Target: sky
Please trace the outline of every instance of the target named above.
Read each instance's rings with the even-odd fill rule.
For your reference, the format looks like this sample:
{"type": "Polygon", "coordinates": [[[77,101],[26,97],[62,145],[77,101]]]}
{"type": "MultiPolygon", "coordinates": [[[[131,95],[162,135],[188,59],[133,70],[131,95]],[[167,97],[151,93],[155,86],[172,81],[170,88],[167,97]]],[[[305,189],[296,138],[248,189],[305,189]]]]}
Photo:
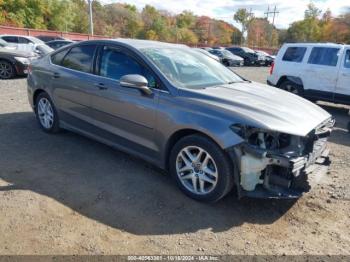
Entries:
{"type": "MultiPolygon", "coordinates": [[[[292,22],[303,19],[304,11],[310,0],[124,0],[120,1],[116,0],[99,0],[103,3],[116,3],[116,2],[132,4],[137,6],[137,8],[141,10],[146,4],[152,5],[159,9],[163,9],[175,14],[180,13],[185,10],[189,10],[198,15],[205,15],[214,18],[224,20],[235,25],[240,28],[238,24],[233,21],[233,13],[239,8],[243,8],[252,9],[252,11],[256,17],[264,17],[269,5],[271,10],[276,5],[279,12],[276,16],[275,21],[277,28],[286,29],[292,22]]],[[[350,10],[350,0],[313,0],[317,7],[324,11],[326,11],[328,7],[334,15],[338,15],[344,12],[348,7],[350,10]]],[[[272,23],[272,14],[269,18],[272,23]]]]}

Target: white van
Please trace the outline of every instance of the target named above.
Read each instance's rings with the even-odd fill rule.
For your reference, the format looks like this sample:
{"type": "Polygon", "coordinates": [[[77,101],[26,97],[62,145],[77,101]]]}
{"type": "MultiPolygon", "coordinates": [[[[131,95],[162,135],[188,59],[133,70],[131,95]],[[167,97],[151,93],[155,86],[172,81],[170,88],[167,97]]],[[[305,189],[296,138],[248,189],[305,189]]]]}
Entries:
{"type": "Polygon", "coordinates": [[[314,101],[321,100],[333,102],[337,103],[350,104],[350,45],[346,45],[327,43],[295,43],[293,44],[284,44],[279,51],[274,64],[271,68],[270,75],[267,80],[268,84],[294,93],[314,101]]]}

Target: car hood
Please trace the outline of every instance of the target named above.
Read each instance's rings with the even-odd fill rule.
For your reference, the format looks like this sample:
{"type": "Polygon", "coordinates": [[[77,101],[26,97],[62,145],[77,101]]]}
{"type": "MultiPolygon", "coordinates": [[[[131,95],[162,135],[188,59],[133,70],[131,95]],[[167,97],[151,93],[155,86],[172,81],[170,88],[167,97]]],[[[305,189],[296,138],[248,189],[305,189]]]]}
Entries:
{"type": "Polygon", "coordinates": [[[186,90],[185,96],[189,97],[194,103],[198,102],[207,104],[209,106],[214,107],[221,112],[231,115],[233,123],[238,123],[252,125],[269,130],[276,131],[299,136],[305,136],[312,130],[324,122],[332,116],[317,105],[298,96],[276,88],[253,82],[241,82],[228,85],[224,85],[202,89],[186,90]]]}
{"type": "Polygon", "coordinates": [[[242,61],[245,60],[241,57],[233,54],[228,57],[230,58],[238,61],[242,61]]]}

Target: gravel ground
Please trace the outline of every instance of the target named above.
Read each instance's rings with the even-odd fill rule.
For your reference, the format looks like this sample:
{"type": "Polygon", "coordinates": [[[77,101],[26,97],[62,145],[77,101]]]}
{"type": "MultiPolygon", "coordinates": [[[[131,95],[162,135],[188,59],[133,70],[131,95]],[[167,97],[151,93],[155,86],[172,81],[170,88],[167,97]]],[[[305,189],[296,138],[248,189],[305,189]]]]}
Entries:
{"type": "MultiPolygon", "coordinates": [[[[245,199],[238,201],[232,193],[217,204],[202,204],[185,197],[176,187],[167,175],[147,163],[101,144],[69,132],[64,132],[57,135],[48,135],[39,130],[27,101],[25,78],[0,82],[0,254],[201,254],[350,254],[350,185],[349,180],[350,136],[346,129],[349,108],[327,104],[321,105],[336,117],[337,125],[330,141],[332,165],[329,172],[320,185],[297,201],[280,201],[245,199]]],[[[240,74],[251,80],[265,82],[269,68],[251,68],[234,69],[240,74]]]]}

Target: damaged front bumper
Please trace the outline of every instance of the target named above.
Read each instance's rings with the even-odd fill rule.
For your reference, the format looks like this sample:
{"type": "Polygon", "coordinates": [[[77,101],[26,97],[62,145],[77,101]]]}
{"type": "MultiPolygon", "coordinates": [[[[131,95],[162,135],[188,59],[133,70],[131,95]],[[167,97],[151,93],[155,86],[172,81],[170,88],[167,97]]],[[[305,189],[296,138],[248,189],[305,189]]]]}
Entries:
{"type": "Polygon", "coordinates": [[[237,168],[235,178],[239,197],[268,198],[289,199],[293,199],[301,197],[303,193],[307,192],[318,183],[327,172],[330,164],[329,153],[327,146],[327,139],[331,132],[334,122],[329,127],[318,134],[314,129],[309,142],[309,150],[302,155],[298,156],[287,154],[280,154],[273,152],[245,143],[231,149],[229,153],[234,161],[237,168]]]}

